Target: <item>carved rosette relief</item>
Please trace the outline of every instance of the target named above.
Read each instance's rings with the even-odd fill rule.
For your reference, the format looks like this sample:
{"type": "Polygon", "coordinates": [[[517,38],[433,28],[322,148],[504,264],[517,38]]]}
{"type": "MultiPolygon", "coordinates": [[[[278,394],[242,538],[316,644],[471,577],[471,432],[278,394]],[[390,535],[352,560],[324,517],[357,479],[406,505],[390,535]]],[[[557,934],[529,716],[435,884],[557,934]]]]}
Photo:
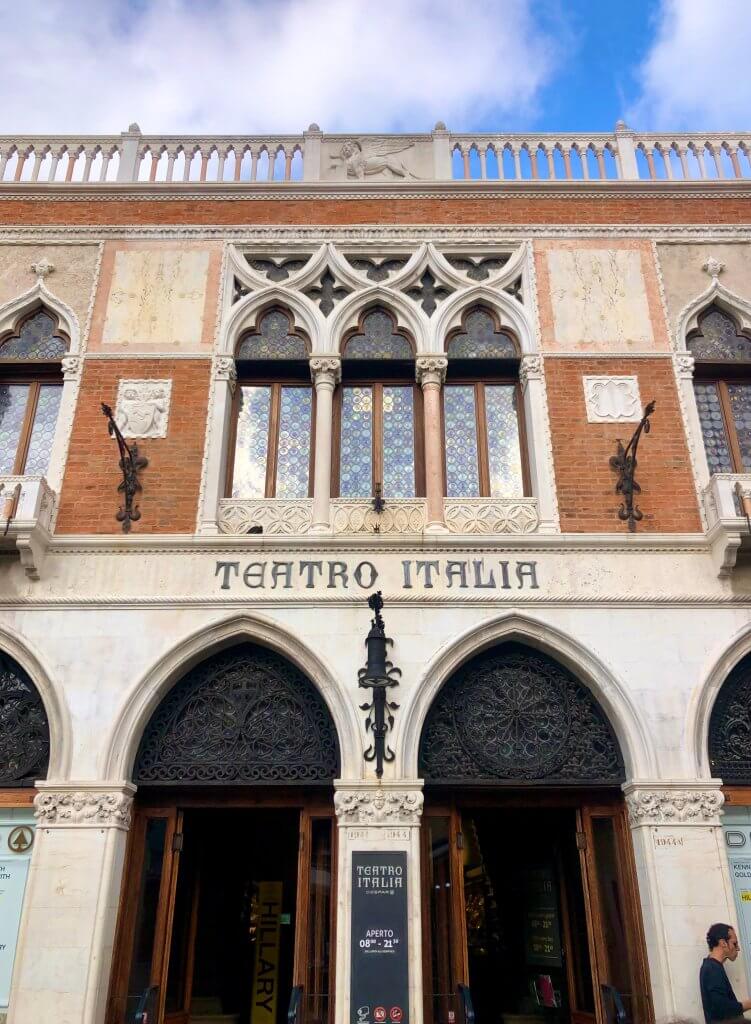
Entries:
{"type": "Polygon", "coordinates": [[[115,417],[118,426],[125,437],[138,438],[166,438],[171,396],[172,380],[121,380],[118,389],[115,417]]]}
{"type": "Polygon", "coordinates": [[[645,825],[719,825],[721,811],[724,801],[724,797],[720,789],[678,790],[636,789],[626,794],[626,800],[630,826],[635,827],[645,825]]]}
{"type": "Polygon", "coordinates": [[[334,799],[335,811],[340,824],[349,825],[419,825],[423,807],[423,792],[416,790],[393,790],[380,788],[375,790],[336,791],[334,799]]]}
{"type": "Polygon", "coordinates": [[[130,828],[132,797],[126,793],[108,791],[104,792],[90,791],[70,792],[43,791],[36,796],[34,803],[35,809],[34,813],[40,827],[61,827],[74,826],[130,828]]]}
{"type": "Polygon", "coordinates": [[[633,376],[584,376],[583,381],[588,422],[638,422],[641,417],[641,402],[637,378],[633,376]]]}
{"type": "Polygon", "coordinates": [[[535,532],[539,525],[539,512],[536,498],[516,499],[478,498],[474,499],[445,499],[444,510],[446,525],[451,533],[489,535],[502,533],[511,534],[525,534],[535,532]]]}
{"type": "Polygon", "coordinates": [[[259,500],[237,499],[222,499],[219,505],[219,529],[221,533],[232,535],[247,535],[255,528],[260,528],[265,535],[293,535],[304,534],[309,531],[312,520],[311,512],[312,504],[308,499],[289,500],[285,499],[263,499],[259,500]]]}

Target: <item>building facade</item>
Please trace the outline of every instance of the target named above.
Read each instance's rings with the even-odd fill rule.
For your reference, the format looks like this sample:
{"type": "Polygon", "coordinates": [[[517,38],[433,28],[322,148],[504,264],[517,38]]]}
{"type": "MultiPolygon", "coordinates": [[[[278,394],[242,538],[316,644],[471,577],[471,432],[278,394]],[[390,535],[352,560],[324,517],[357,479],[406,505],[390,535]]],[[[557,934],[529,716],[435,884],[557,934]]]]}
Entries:
{"type": "MultiPolygon", "coordinates": [[[[0,997],[9,1024],[219,1023],[450,1024],[468,1019],[471,999],[478,1022],[657,1020],[701,1015],[696,977],[709,923],[731,920],[751,955],[751,569],[751,169],[748,136],[638,136],[620,123],[613,136],[460,136],[439,125],[429,136],[326,136],[314,125],[299,138],[201,139],[144,137],[135,125],[116,138],[0,139],[0,997]]],[[[749,992],[751,958],[729,968],[737,993],[749,992]]]]}

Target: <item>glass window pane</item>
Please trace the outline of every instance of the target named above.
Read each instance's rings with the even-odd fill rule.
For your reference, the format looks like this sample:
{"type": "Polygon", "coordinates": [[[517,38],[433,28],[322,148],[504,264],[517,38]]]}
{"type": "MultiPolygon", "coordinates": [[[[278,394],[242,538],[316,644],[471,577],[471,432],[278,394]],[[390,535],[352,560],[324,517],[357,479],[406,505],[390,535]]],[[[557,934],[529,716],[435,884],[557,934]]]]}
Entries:
{"type": "Polygon", "coordinates": [[[383,387],[383,495],[387,498],[402,498],[415,497],[414,436],[413,387],[397,387],[383,387]]]}
{"type": "Polygon", "coordinates": [[[237,350],[236,358],[261,360],[272,359],[307,359],[307,348],[302,338],[292,333],[292,323],[290,318],[283,310],[272,310],[263,317],[259,326],[258,333],[249,333],[242,338],[237,350]]]}
{"type": "Polygon", "coordinates": [[[751,470],[751,385],[745,384],[728,384],[728,391],[732,413],[742,460],[742,470],[746,471],[751,470]]]}
{"type": "Polygon", "coordinates": [[[345,497],[370,497],[372,493],[372,387],[344,387],[342,394],[341,438],[340,455],[340,496],[345,497]]]}
{"type": "Polygon", "coordinates": [[[64,339],[55,333],[55,321],[45,310],[39,310],[36,314],[25,321],[16,337],[11,337],[0,347],[0,359],[59,359],[66,354],[68,346],[64,339]]]}
{"type": "Polygon", "coordinates": [[[393,319],[384,309],[377,308],[370,311],[363,319],[363,332],[351,337],[346,344],[343,356],[348,359],[358,358],[373,359],[411,359],[413,355],[411,346],[404,335],[395,332],[393,319]]]}
{"type": "Polygon", "coordinates": [[[490,496],[503,498],[523,496],[523,484],[521,455],[517,409],[517,388],[512,385],[485,386],[485,396],[489,467],[490,496]]]}
{"type": "Polygon", "coordinates": [[[506,332],[496,331],[494,321],[489,313],[481,309],[476,309],[468,313],[463,323],[465,331],[454,336],[448,344],[448,355],[452,358],[515,358],[518,354],[517,349],[512,339],[506,332]]]}
{"type": "Polygon", "coordinates": [[[232,497],[251,498],[265,498],[265,488],[271,395],[271,388],[267,386],[245,386],[240,388],[240,408],[238,416],[233,477],[232,497]]]}
{"type": "Polygon", "coordinates": [[[721,408],[717,385],[713,383],[697,383],[694,387],[706,454],[710,473],[732,472],[732,461],[721,408]]]}
{"type": "Polygon", "coordinates": [[[54,435],[62,394],[62,387],[58,385],[41,385],[33,422],[24,472],[30,475],[43,475],[48,469],[54,435]]]}
{"type": "Polygon", "coordinates": [[[445,404],[444,408],[445,430],[446,485],[447,496],[453,497],[479,496],[479,483],[475,400],[474,385],[453,385],[445,388],[445,404]]]}
{"type": "Polygon", "coordinates": [[[5,385],[0,385],[0,472],[5,474],[12,473],[22,429],[29,393],[29,385],[5,385]]]}
{"type": "Polygon", "coordinates": [[[309,488],[310,442],[311,431],[312,389],[300,387],[283,387],[281,391],[280,417],[277,464],[276,497],[293,499],[307,497],[309,488]]]}

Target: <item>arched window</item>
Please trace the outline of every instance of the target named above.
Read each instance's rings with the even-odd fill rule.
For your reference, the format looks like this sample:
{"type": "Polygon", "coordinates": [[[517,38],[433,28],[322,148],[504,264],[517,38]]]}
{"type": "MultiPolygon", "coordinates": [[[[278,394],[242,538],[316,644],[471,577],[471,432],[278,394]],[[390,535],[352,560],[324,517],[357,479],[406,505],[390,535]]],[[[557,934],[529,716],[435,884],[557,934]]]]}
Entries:
{"type": "Polygon", "coordinates": [[[61,360],[68,350],[69,341],[59,328],[57,317],[44,307],[40,307],[20,321],[13,332],[0,339],[0,474],[43,475],[47,472],[62,393],[61,360]]]}
{"type": "Polygon", "coordinates": [[[419,431],[420,393],[415,381],[414,349],[411,340],[398,327],[392,314],[380,306],[365,311],[357,328],[344,339],[338,425],[335,434],[339,457],[333,463],[339,468],[336,483],[340,497],[369,498],[379,489],[386,499],[410,498],[422,492],[422,467],[419,431]]]}
{"type": "Polygon", "coordinates": [[[524,459],[522,405],[518,378],[519,356],[517,344],[511,335],[500,327],[495,316],[489,309],[477,305],[464,315],[461,327],[450,334],[447,341],[448,369],[443,395],[445,483],[447,497],[468,497],[479,496],[505,498],[518,497],[526,493],[526,467],[524,459]]]}
{"type": "Polygon", "coordinates": [[[49,762],[50,742],[48,719],[40,696],[31,679],[16,661],[0,651],[0,787],[18,787],[33,786],[35,781],[46,777],[49,762]]]}
{"type": "Polygon", "coordinates": [[[711,306],[698,317],[698,328],[687,339],[687,349],[695,357],[694,389],[710,473],[751,471],[751,338],[741,333],[733,319],[717,306],[711,306]]]}
{"type": "Polygon", "coordinates": [[[709,728],[709,758],[713,777],[721,778],[725,784],[751,785],[751,656],[746,656],[730,673],[722,685],[712,710],[709,728]]]}
{"type": "Polygon", "coordinates": [[[314,411],[314,399],[309,370],[307,340],[293,327],[291,314],[280,308],[273,308],[260,315],[256,328],[241,336],[236,351],[238,382],[235,394],[234,415],[235,429],[228,494],[238,498],[276,498],[296,499],[308,497],[312,488],[312,453],[311,442],[314,411]]]}

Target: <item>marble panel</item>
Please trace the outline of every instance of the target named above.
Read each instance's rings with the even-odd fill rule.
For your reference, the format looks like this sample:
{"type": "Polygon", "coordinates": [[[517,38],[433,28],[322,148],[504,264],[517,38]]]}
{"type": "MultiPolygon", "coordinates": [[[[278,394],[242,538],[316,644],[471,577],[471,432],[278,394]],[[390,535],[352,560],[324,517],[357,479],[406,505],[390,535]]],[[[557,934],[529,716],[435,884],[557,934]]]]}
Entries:
{"type": "Polygon", "coordinates": [[[45,280],[46,287],[75,312],[82,332],[85,326],[94,285],[99,251],[99,246],[93,242],[67,245],[0,245],[0,304],[13,300],[36,284],[36,276],[31,269],[31,264],[45,259],[54,264],[55,270],[45,280]]]}

